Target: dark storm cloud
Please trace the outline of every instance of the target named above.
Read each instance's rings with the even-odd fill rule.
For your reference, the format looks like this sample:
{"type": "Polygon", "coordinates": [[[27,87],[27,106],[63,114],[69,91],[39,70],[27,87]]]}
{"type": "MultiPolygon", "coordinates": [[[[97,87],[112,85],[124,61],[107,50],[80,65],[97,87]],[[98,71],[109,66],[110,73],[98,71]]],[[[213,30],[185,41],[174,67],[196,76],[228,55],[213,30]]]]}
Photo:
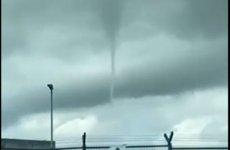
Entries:
{"type": "MultiPolygon", "coordinates": [[[[165,95],[176,94],[190,90],[198,89],[203,87],[210,86],[210,87],[223,84],[227,85],[228,65],[228,52],[227,45],[223,45],[217,50],[211,50],[211,46],[209,50],[200,50],[200,52],[197,51],[197,54],[187,53],[186,61],[173,61],[167,60],[161,62],[156,68],[154,64],[148,66],[142,65],[137,67],[143,69],[133,70],[124,75],[124,76],[118,84],[116,90],[118,95],[120,94],[121,97],[138,97],[147,95],[151,94],[156,95],[165,95]]],[[[151,61],[148,63],[151,64],[151,61]]]]}
{"type": "Polygon", "coordinates": [[[20,31],[16,31],[13,27],[11,28],[9,24],[4,24],[4,21],[2,24],[2,35],[4,35],[4,37],[2,39],[2,54],[4,57],[14,53],[16,51],[20,51],[19,48],[24,47],[22,46],[26,45],[25,37],[25,33],[24,33],[20,31]],[[17,33],[19,34],[14,34],[17,33]],[[14,35],[16,36],[11,36],[14,35]]]}
{"type": "MultiPolygon", "coordinates": [[[[222,35],[223,34],[227,35],[228,29],[228,0],[219,1],[217,0],[177,0],[173,1],[167,0],[163,1],[161,0],[151,1],[153,0],[142,1],[134,0],[135,2],[139,2],[138,4],[142,5],[144,15],[141,16],[153,25],[158,27],[160,29],[168,32],[178,37],[187,39],[188,38],[193,38],[197,36],[205,36],[206,38],[210,38],[222,35]],[[146,1],[146,6],[145,4],[146,1]],[[148,6],[147,4],[148,1],[148,6]]],[[[134,8],[137,8],[132,11],[134,14],[138,7],[134,8]]]]}
{"type": "MultiPolygon", "coordinates": [[[[151,61],[138,68],[138,70],[134,69],[125,72],[117,78],[117,83],[115,91],[115,98],[139,98],[144,96],[169,95],[181,94],[181,93],[189,91],[194,91],[209,88],[227,85],[227,66],[228,68],[227,59],[227,45],[222,45],[215,47],[211,45],[208,50],[200,50],[184,53],[184,57],[177,60],[160,61],[161,64],[152,68],[150,67],[151,61]]],[[[94,77],[89,83],[88,79],[80,79],[80,82],[76,82],[65,85],[56,85],[59,86],[55,90],[55,110],[67,110],[73,108],[79,108],[90,107],[103,104],[109,102],[109,81],[107,77],[102,75],[102,76],[94,77]]],[[[29,93],[31,94],[20,95],[20,101],[14,101],[14,105],[9,104],[4,106],[2,110],[2,127],[6,127],[13,124],[23,116],[36,113],[44,112],[49,110],[49,105],[47,102],[47,91],[38,89],[35,91],[29,93]]]]}
{"type": "MultiPolygon", "coordinates": [[[[63,1],[59,0],[55,1],[53,0],[45,1],[47,0],[33,1],[28,0],[12,1],[7,1],[3,1],[2,14],[3,32],[2,36],[3,44],[2,53],[4,57],[9,56],[13,52],[20,53],[27,50],[27,52],[29,43],[28,38],[29,35],[35,38],[37,33],[34,31],[39,31],[48,28],[52,28],[57,25],[60,31],[63,29],[74,32],[81,35],[86,33],[90,37],[94,32],[87,33],[76,31],[75,29],[83,30],[81,28],[88,28],[88,30],[100,30],[100,28],[104,28],[110,32],[109,34],[114,34],[118,27],[119,23],[121,28],[126,27],[130,24],[133,24],[140,19],[162,31],[167,32],[182,38],[196,37],[198,35],[202,35],[206,37],[215,37],[223,34],[227,34],[227,24],[228,19],[227,6],[228,0],[202,0],[204,1],[196,0],[171,1],[165,0],[128,0],[121,4],[124,11],[113,10],[113,8],[109,9],[106,4],[102,4],[104,12],[109,11],[106,13],[101,14],[102,10],[98,5],[102,0],[73,0],[63,1]],[[100,27],[100,20],[107,23],[100,27]],[[183,4],[180,9],[181,10],[176,11],[181,2],[183,4]],[[122,12],[122,21],[118,18],[122,12]],[[115,16],[111,19],[109,16],[115,16]]],[[[58,54],[63,55],[63,49],[56,49],[53,54],[58,55],[58,54]]],[[[74,47],[67,42],[66,44],[65,51],[74,47]]],[[[106,38],[101,35],[96,35],[102,39],[106,38]]],[[[86,38],[79,43],[86,41],[91,38],[86,38]]],[[[69,57],[74,53],[68,51],[69,57]]],[[[87,41],[83,46],[83,47],[88,45],[87,41]]],[[[79,44],[78,39],[74,40],[79,44]]],[[[120,5],[119,3],[115,3],[116,5],[120,5]]],[[[132,31],[136,33],[140,31],[132,31]]]]}
{"type": "MultiPolygon", "coordinates": [[[[31,41],[29,40],[32,36],[35,40],[39,33],[48,28],[51,29],[58,28],[58,31],[63,30],[68,33],[72,31],[72,32],[76,32],[75,40],[78,45],[84,41],[86,46],[88,44],[85,39],[80,41],[76,38],[83,32],[76,31],[76,28],[82,30],[86,25],[89,30],[97,28],[97,21],[95,17],[94,18],[90,17],[90,13],[92,8],[93,2],[92,0],[71,0],[65,1],[57,0],[59,1],[54,0],[46,1],[47,0],[36,1],[24,0],[19,1],[3,1],[2,14],[2,20],[3,24],[2,28],[3,32],[2,36],[3,42],[3,58],[10,56],[13,52],[18,53],[33,51],[28,47],[31,41]]],[[[58,54],[59,50],[62,56],[63,52],[58,49],[54,52],[58,54]]],[[[69,43],[72,41],[68,41],[66,44],[72,46],[74,45],[69,43]]],[[[50,40],[55,39],[53,36],[50,40]]],[[[90,32],[92,36],[94,32],[90,32]]],[[[69,46],[65,49],[69,50],[69,46]]],[[[58,36],[63,36],[62,34],[58,36]]],[[[90,40],[90,38],[87,39],[90,40]]]]}
{"type": "MultiPolygon", "coordinates": [[[[124,1],[120,0],[115,1],[113,0],[102,0],[100,5],[99,6],[101,7],[98,7],[100,12],[99,11],[99,16],[101,19],[101,23],[108,37],[109,38],[113,40],[116,36],[116,35],[119,31],[120,26],[122,17],[122,13],[123,9],[124,1]]],[[[98,11],[97,9],[96,11],[98,11]]]]}

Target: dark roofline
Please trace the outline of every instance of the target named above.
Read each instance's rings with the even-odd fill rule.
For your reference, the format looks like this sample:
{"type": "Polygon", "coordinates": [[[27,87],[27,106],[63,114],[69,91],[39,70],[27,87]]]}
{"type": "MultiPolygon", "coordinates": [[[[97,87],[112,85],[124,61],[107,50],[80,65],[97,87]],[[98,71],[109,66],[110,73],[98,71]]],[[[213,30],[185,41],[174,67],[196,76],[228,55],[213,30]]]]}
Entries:
{"type": "Polygon", "coordinates": [[[47,140],[37,140],[25,139],[21,139],[7,138],[1,138],[1,141],[24,141],[37,142],[51,142],[47,140]]]}

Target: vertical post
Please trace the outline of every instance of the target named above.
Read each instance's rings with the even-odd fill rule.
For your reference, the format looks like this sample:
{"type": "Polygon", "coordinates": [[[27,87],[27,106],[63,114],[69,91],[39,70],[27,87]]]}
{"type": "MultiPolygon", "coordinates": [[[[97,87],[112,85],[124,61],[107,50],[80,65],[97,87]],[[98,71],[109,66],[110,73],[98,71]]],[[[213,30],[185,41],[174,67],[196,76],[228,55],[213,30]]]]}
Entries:
{"type": "Polygon", "coordinates": [[[51,148],[53,149],[54,148],[53,143],[53,88],[51,91],[51,117],[50,115],[51,123],[51,148]]]}
{"type": "Polygon", "coordinates": [[[85,131],[82,137],[83,146],[82,144],[82,150],[86,150],[86,134],[85,131]]]}
{"type": "Polygon", "coordinates": [[[165,132],[164,137],[168,145],[168,150],[172,150],[172,143],[171,143],[173,136],[173,134],[175,133],[171,132],[169,138],[165,132]]]}
{"type": "Polygon", "coordinates": [[[51,133],[51,149],[55,148],[54,147],[53,136],[53,88],[54,90],[53,84],[47,84],[47,85],[50,90],[50,104],[51,102],[50,108],[51,106],[50,111],[50,119],[51,131],[50,135],[51,133]]]}

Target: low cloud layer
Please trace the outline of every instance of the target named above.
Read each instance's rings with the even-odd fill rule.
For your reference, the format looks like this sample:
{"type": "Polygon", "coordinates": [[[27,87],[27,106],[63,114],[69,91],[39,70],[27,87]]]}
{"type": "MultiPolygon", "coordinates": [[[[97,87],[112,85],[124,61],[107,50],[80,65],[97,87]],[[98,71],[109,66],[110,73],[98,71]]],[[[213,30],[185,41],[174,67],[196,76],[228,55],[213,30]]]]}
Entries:
{"type": "MultiPolygon", "coordinates": [[[[173,55],[168,56],[160,55],[154,61],[150,58],[146,61],[144,61],[126,69],[121,70],[116,78],[115,93],[115,98],[139,98],[145,96],[168,95],[174,95],[189,91],[194,91],[222,86],[227,87],[227,52],[226,41],[221,42],[216,47],[209,43],[211,45],[207,47],[201,46],[196,48],[198,50],[189,50],[180,51],[180,57],[173,55]],[[202,48],[205,48],[209,50],[199,50],[202,48]],[[137,70],[136,71],[136,67],[141,69],[137,70]],[[168,62],[164,62],[166,58],[168,62]],[[163,59],[159,59],[160,56],[163,59]]],[[[91,77],[89,76],[74,77],[64,80],[67,82],[54,84],[55,86],[55,107],[57,110],[62,109],[89,107],[100,105],[105,103],[109,103],[109,76],[105,74],[96,74],[91,77]]],[[[48,92],[44,91],[45,87],[45,82],[44,85],[40,86],[36,89],[29,89],[32,91],[28,96],[27,91],[20,95],[24,101],[14,101],[14,105],[9,105],[3,108],[3,116],[3,126],[13,123],[25,114],[38,113],[45,111],[49,111],[47,100],[48,100],[48,92]],[[27,106],[37,106],[35,107],[30,107],[24,108],[27,106]]],[[[10,99],[16,99],[17,96],[14,96],[10,99]]]]}
{"type": "MultiPolygon", "coordinates": [[[[108,104],[88,109],[75,111],[77,109],[59,112],[55,111],[54,130],[54,136],[59,146],[81,146],[81,136],[83,132],[87,132],[87,141],[88,145],[95,145],[122,144],[122,140],[125,141],[128,145],[136,144],[134,138],[139,139],[139,143],[142,144],[165,143],[162,134],[166,132],[175,131],[175,135],[173,139],[173,144],[175,145],[202,145],[200,146],[209,145],[214,146],[219,144],[222,146],[227,143],[227,138],[225,126],[227,125],[227,90],[223,88],[222,89],[208,90],[183,94],[180,96],[154,96],[135,99],[124,99],[116,101],[113,105],[108,104]],[[122,139],[127,137],[129,140],[122,139]],[[103,139],[103,137],[107,137],[108,139],[103,139]],[[209,101],[204,101],[205,99],[209,101]]],[[[3,132],[2,136],[16,136],[15,132],[21,131],[16,137],[20,137],[26,129],[27,133],[25,138],[49,139],[49,133],[48,131],[50,126],[49,121],[49,114],[43,112],[42,114],[32,115],[23,119],[18,127],[11,127],[3,132]],[[39,131],[40,134],[35,134],[39,131]]]]}

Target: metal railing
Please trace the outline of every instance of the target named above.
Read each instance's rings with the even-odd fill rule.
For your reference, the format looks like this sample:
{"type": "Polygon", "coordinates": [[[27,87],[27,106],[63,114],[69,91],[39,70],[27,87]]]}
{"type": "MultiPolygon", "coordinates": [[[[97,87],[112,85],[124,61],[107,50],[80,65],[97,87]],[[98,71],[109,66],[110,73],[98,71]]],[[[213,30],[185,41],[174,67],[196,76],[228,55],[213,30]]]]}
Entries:
{"type": "MultiPolygon", "coordinates": [[[[172,145],[172,141],[174,133],[172,131],[169,135],[165,134],[163,135],[166,142],[166,144],[164,145],[127,145],[123,147],[124,149],[129,150],[228,150],[228,146],[223,146],[213,147],[215,146],[209,147],[175,147],[172,145]]],[[[82,146],[78,147],[68,147],[48,149],[18,149],[6,148],[2,147],[1,150],[108,150],[112,147],[110,146],[87,146],[86,139],[86,133],[84,133],[82,137],[82,146]]],[[[121,150],[120,148],[119,150],[121,150]]]]}

